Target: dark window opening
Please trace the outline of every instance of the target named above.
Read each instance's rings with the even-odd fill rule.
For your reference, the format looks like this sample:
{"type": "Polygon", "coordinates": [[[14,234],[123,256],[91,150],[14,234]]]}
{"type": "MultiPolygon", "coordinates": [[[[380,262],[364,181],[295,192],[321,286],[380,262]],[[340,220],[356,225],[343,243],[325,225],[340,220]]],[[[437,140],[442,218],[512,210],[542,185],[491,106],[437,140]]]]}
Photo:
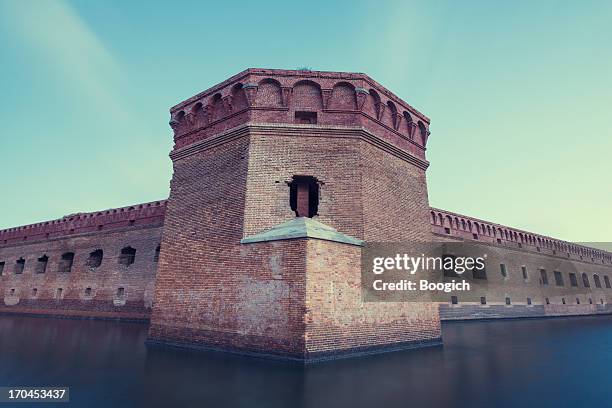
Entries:
{"type": "Polygon", "coordinates": [[[532,305],[532,300],[531,298],[527,298],[527,305],[532,305]]]}
{"type": "Polygon", "coordinates": [[[458,304],[458,297],[456,296],[451,296],[451,304],[456,305],[458,304]]]}
{"type": "Polygon", "coordinates": [[[522,271],[522,275],[524,280],[528,280],[528,275],[526,266],[523,266],[521,267],[522,271]]]}
{"type": "Polygon", "coordinates": [[[125,293],[125,289],[122,287],[121,287],[117,289],[117,293],[116,294],[117,298],[122,299],[124,297],[125,293]]]}
{"type": "Polygon", "coordinates": [[[63,289],[62,288],[58,288],[56,291],[56,299],[61,299],[63,291],[63,289]]]}
{"type": "Polygon", "coordinates": [[[565,306],[566,302],[565,298],[562,298],[562,304],[564,304],[565,306]]]}
{"type": "Polygon", "coordinates": [[[447,255],[442,255],[442,259],[443,275],[445,277],[459,277],[459,276],[455,271],[454,267],[456,263],[455,258],[456,260],[456,256],[445,254],[447,255]]]}
{"type": "Polygon", "coordinates": [[[15,293],[15,289],[11,289],[10,291],[10,295],[13,296],[15,293]]]}
{"type": "Polygon", "coordinates": [[[99,249],[92,251],[89,255],[89,257],[86,263],[87,266],[91,268],[96,268],[100,266],[102,262],[103,258],[103,250],[99,249]]]}
{"type": "Polygon", "coordinates": [[[67,252],[62,255],[61,258],[59,266],[59,272],[62,273],[69,273],[71,272],[74,260],[74,255],[76,255],[72,252],[67,252]]]}
{"type": "Polygon", "coordinates": [[[451,232],[450,228],[446,227],[445,226],[444,230],[447,235],[450,235],[451,233],[451,232]]]}
{"type": "Polygon", "coordinates": [[[558,271],[554,271],[554,275],[555,281],[556,286],[564,286],[564,282],[563,278],[562,273],[558,271]]]}
{"type": "Polygon", "coordinates": [[[505,304],[507,305],[511,305],[511,301],[510,297],[506,297],[505,300],[505,304]]]}
{"type": "Polygon", "coordinates": [[[570,282],[571,286],[574,287],[578,287],[577,277],[575,273],[571,273],[569,274],[570,282]]]}
{"type": "MultiPolygon", "coordinates": [[[[612,288],[609,277],[608,276],[604,276],[604,281],[605,287],[609,289],[612,288]]],[[[0,267],[0,276],[1,274],[1,270],[3,265],[1,266],[0,267]]]]}
{"type": "Polygon", "coordinates": [[[42,257],[38,258],[36,268],[36,273],[39,274],[44,274],[46,271],[48,263],[48,256],[44,255],[42,257]]]}
{"type": "Polygon", "coordinates": [[[5,262],[0,262],[0,276],[4,275],[3,274],[4,269],[5,265],[5,262]]]}
{"type": "Polygon", "coordinates": [[[295,114],[295,123],[302,124],[317,124],[317,114],[316,112],[306,111],[296,111],[295,114]]]}
{"type": "Polygon", "coordinates": [[[161,248],[160,245],[158,245],[155,250],[155,252],[153,260],[156,264],[159,260],[161,248]]]}
{"type": "Polygon", "coordinates": [[[593,302],[592,298],[589,298],[589,304],[593,304],[593,302]]]}
{"type": "Polygon", "coordinates": [[[16,261],[15,266],[14,274],[22,274],[24,270],[25,266],[25,260],[24,258],[20,258],[16,261]]]}
{"type": "Polygon", "coordinates": [[[593,280],[594,278],[595,287],[598,288],[602,288],[600,277],[598,275],[594,275],[593,280]]]}
{"type": "Polygon", "coordinates": [[[540,269],[541,279],[541,284],[543,285],[547,285],[549,284],[546,270],[544,269],[540,269]]]}
{"type": "Polygon", "coordinates": [[[481,305],[486,305],[487,301],[486,302],[486,297],[480,297],[480,301],[481,305]]]}
{"type": "Polygon", "coordinates": [[[502,277],[507,278],[507,269],[505,264],[500,264],[500,270],[502,277]]]}
{"type": "Polygon", "coordinates": [[[91,287],[87,287],[85,290],[85,296],[87,297],[91,297],[92,290],[91,287]]]}
{"type": "Polygon", "coordinates": [[[578,298],[576,298],[576,304],[580,304],[580,299],[578,298]]]}
{"type": "Polygon", "coordinates": [[[128,247],[124,247],[121,251],[121,253],[119,259],[119,264],[126,266],[128,266],[132,265],[135,261],[135,259],[136,249],[133,248],[129,246],[128,247]]]}
{"type": "Polygon", "coordinates": [[[587,273],[583,273],[582,276],[583,284],[585,288],[589,288],[590,287],[590,283],[587,275],[585,274],[587,273]]]}
{"type": "Polygon", "coordinates": [[[38,290],[37,288],[33,288],[32,291],[32,297],[36,297],[37,295],[38,290]]]}
{"type": "Polygon", "coordinates": [[[319,196],[319,182],[315,177],[309,176],[293,176],[293,180],[289,183],[290,191],[290,209],[295,212],[296,217],[307,217],[311,218],[318,214],[319,196]]]}
{"type": "Polygon", "coordinates": [[[481,269],[474,267],[472,270],[473,279],[487,280],[486,266],[481,269]]]}
{"type": "Polygon", "coordinates": [[[549,298],[545,298],[545,302],[548,306],[550,303],[550,299],[549,298]]]}

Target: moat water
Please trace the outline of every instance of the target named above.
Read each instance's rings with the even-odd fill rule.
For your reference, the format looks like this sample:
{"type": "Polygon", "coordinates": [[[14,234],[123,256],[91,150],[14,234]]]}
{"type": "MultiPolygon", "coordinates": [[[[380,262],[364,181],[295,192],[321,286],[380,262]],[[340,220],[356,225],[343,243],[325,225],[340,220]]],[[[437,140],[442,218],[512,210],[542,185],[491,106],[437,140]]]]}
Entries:
{"type": "MultiPolygon", "coordinates": [[[[71,403],[55,406],[94,407],[309,407],[315,408],[326,407],[577,407],[610,406],[612,399],[612,316],[535,320],[453,323],[443,325],[444,346],[327,363],[306,367],[210,352],[199,352],[145,347],[147,326],[142,324],[0,316],[0,386],[69,386],[71,403]]],[[[14,406],[50,407],[54,404],[22,404],[14,406]]]]}

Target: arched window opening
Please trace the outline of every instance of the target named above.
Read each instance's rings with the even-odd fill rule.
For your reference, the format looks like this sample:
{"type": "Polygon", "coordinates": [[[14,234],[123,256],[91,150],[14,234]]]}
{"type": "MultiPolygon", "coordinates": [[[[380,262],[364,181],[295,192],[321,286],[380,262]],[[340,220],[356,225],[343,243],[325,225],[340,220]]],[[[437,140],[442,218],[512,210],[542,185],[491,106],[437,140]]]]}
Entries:
{"type": "Polygon", "coordinates": [[[595,274],[593,278],[594,279],[595,287],[598,288],[602,288],[600,277],[596,274],[595,274]]]}
{"type": "Polygon", "coordinates": [[[123,287],[119,287],[117,290],[116,297],[119,299],[123,299],[125,295],[125,289],[123,287]]]}
{"type": "Polygon", "coordinates": [[[62,273],[70,273],[73,265],[74,257],[75,254],[72,252],[68,252],[63,254],[62,255],[60,261],[59,268],[59,272],[62,273]]]}
{"type": "Polygon", "coordinates": [[[590,287],[590,283],[588,277],[586,273],[583,273],[582,276],[583,284],[585,288],[589,288],[590,287]]]}
{"type": "Polygon", "coordinates": [[[97,249],[89,254],[89,257],[87,261],[87,266],[91,268],[96,268],[100,266],[102,262],[103,258],[103,250],[101,249],[97,249]]]}
{"type": "Polygon", "coordinates": [[[318,214],[319,198],[319,182],[315,177],[309,176],[299,176],[295,175],[289,184],[290,190],[290,209],[295,212],[296,217],[306,217],[311,218],[318,214]]]}
{"type": "Polygon", "coordinates": [[[604,276],[604,281],[605,287],[609,289],[612,288],[609,277],[608,276],[604,276]]]}
{"type": "Polygon", "coordinates": [[[121,265],[128,266],[132,265],[135,261],[135,259],[136,249],[133,248],[129,246],[122,248],[121,253],[119,259],[119,264],[121,265]]]}

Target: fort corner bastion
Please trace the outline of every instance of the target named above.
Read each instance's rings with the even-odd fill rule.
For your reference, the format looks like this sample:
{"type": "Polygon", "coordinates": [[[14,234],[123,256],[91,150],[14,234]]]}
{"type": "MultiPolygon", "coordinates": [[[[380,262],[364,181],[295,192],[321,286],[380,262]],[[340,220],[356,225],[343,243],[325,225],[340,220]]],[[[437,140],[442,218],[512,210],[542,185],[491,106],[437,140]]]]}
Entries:
{"type": "Polygon", "coordinates": [[[0,313],[141,320],[150,322],[148,343],[212,349],[305,362],[431,345],[441,344],[441,320],[610,314],[612,263],[611,253],[429,207],[426,179],[430,119],[362,73],[248,69],[171,108],[171,126],[174,132],[173,171],[169,199],[102,211],[74,214],[57,220],[0,230],[0,313]],[[488,297],[478,302],[462,302],[460,294],[449,294],[448,302],[363,302],[361,287],[361,252],[365,242],[432,242],[476,242],[496,249],[487,262],[488,297]],[[570,296],[567,288],[575,284],[584,289],[580,297],[570,296]],[[510,283],[516,288],[510,296],[506,287],[510,283]]]}

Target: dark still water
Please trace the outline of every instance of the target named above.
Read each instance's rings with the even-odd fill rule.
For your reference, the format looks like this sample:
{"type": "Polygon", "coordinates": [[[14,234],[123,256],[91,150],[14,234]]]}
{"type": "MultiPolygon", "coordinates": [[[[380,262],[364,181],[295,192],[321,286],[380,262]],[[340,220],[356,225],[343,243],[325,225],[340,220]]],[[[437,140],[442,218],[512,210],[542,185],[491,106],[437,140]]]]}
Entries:
{"type": "MultiPolygon", "coordinates": [[[[454,323],[444,325],[444,347],[401,352],[305,367],[221,354],[144,347],[148,327],[142,324],[0,316],[0,386],[70,386],[71,403],[56,406],[97,407],[412,407],[478,406],[483,407],[528,407],[532,406],[571,407],[612,406],[612,316],[514,321],[454,323]]],[[[24,406],[48,407],[52,404],[18,404],[24,406]]]]}

